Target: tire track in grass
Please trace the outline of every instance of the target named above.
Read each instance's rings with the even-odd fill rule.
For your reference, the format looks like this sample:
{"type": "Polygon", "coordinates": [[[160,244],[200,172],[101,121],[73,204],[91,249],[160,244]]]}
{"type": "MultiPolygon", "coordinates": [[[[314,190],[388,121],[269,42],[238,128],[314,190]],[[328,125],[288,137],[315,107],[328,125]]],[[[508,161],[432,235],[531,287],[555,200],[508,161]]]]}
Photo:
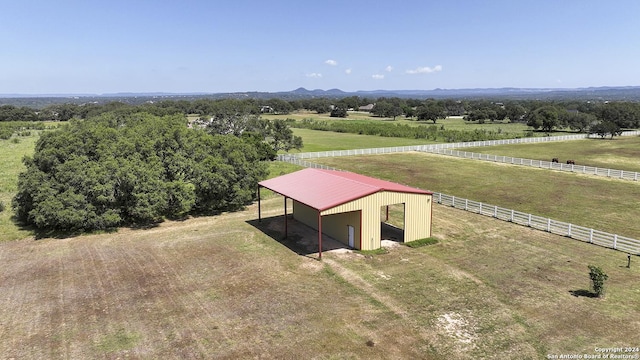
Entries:
{"type": "MultiPolygon", "coordinates": [[[[80,255],[81,259],[79,261],[83,275],[80,281],[79,287],[84,293],[82,297],[83,300],[82,307],[88,310],[89,321],[79,319],[75,319],[75,323],[80,324],[80,330],[86,338],[80,339],[94,344],[97,344],[102,333],[98,324],[107,311],[108,307],[107,293],[105,282],[106,276],[100,274],[102,269],[98,269],[96,259],[91,247],[91,241],[83,242],[80,255]]],[[[77,308],[72,313],[79,314],[80,313],[77,308]]]]}
{"type": "MultiPolygon", "coordinates": [[[[58,349],[58,356],[66,359],[70,359],[70,341],[68,341],[67,337],[69,333],[67,328],[65,292],[69,289],[75,289],[75,286],[66,284],[65,280],[68,278],[73,285],[73,277],[67,275],[65,265],[61,255],[58,259],[58,283],[57,290],[58,294],[56,307],[51,316],[51,325],[52,331],[57,332],[57,342],[53,342],[52,348],[58,349]],[[56,314],[58,314],[58,318],[56,319],[56,314]]],[[[52,355],[56,355],[55,351],[52,355]]]]}
{"type": "MultiPolygon", "coordinates": [[[[109,264],[112,264],[114,269],[119,269],[121,268],[112,254],[107,254],[107,250],[101,241],[97,244],[92,241],[92,246],[86,245],[90,259],[90,264],[93,271],[94,279],[100,283],[100,297],[103,301],[104,308],[101,310],[104,314],[105,323],[100,328],[96,328],[97,332],[95,334],[98,338],[93,339],[94,345],[100,345],[104,338],[114,333],[118,330],[113,328],[113,323],[120,325],[129,323],[128,318],[130,315],[126,310],[122,308],[123,299],[120,295],[120,284],[116,282],[114,274],[111,270],[109,264]]],[[[95,320],[100,320],[98,315],[95,320]]]]}
{"type": "Polygon", "coordinates": [[[15,269],[22,269],[15,263],[20,263],[21,259],[14,259],[8,255],[18,252],[12,250],[23,242],[22,241],[9,244],[6,243],[1,246],[2,250],[0,253],[0,263],[4,265],[0,277],[0,292],[4,301],[0,301],[0,339],[10,338],[12,342],[1,341],[1,353],[9,358],[13,357],[16,353],[18,347],[16,342],[19,337],[9,335],[9,331],[16,331],[19,321],[17,321],[19,315],[23,313],[23,309],[26,297],[26,291],[20,294],[20,289],[26,285],[23,283],[19,283],[21,278],[15,269]]]}
{"type": "MultiPolygon", "coordinates": [[[[211,323],[215,324],[219,320],[206,305],[203,296],[196,295],[195,291],[180,291],[176,286],[172,286],[175,293],[180,295],[182,307],[190,310],[189,313],[196,315],[195,318],[200,328],[203,329],[208,336],[207,341],[217,342],[219,347],[225,346],[224,344],[233,342],[223,331],[219,330],[219,327],[214,325],[215,332],[211,330],[211,323]],[[223,338],[223,341],[214,341],[218,338],[223,338]],[[209,321],[204,321],[205,318],[209,321]]],[[[190,279],[186,279],[183,275],[185,272],[184,268],[180,266],[180,262],[172,262],[168,260],[168,256],[172,259],[179,258],[181,254],[176,250],[171,257],[166,251],[157,251],[159,252],[149,254],[157,266],[167,277],[171,276],[173,279],[172,284],[178,283],[181,284],[190,284],[194,282],[190,279]]],[[[202,348],[201,342],[197,341],[203,352],[203,354],[207,354],[207,349],[202,348]]],[[[179,297],[171,297],[174,299],[179,297]]]]}
{"type": "MultiPolygon", "coordinates": [[[[161,274],[163,286],[156,289],[153,298],[156,299],[167,299],[173,305],[169,307],[160,302],[154,301],[156,305],[162,306],[162,310],[166,313],[172,312],[176,310],[190,310],[188,311],[179,311],[180,316],[186,320],[190,320],[185,314],[193,314],[186,301],[179,300],[184,293],[175,284],[184,282],[173,274],[169,274],[162,265],[158,262],[157,257],[151,250],[133,249],[121,250],[122,258],[127,258],[126,265],[132,272],[140,274],[161,274]],[[163,295],[158,296],[157,289],[161,289],[163,295]],[[148,269],[153,264],[154,269],[148,269]]],[[[201,355],[207,353],[201,342],[197,341],[199,331],[194,330],[192,323],[185,321],[180,321],[180,324],[191,324],[187,329],[183,326],[179,326],[174,316],[170,316],[163,318],[172,322],[172,327],[176,332],[181,333],[181,329],[185,330],[187,334],[187,339],[191,340],[196,344],[201,355]]],[[[135,279],[138,286],[138,292],[144,297],[146,297],[145,284],[141,281],[142,277],[138,276],[135,279]]],[[[199,317],[194,317],[200,328],[212,335],[204,325],[199,317]]],[[[170,263],[166,262],[166,267],[171,267],[170,263]]],[[[163,334],[166,340],[169,334],[163,334]]]]}
{"type": "MultiPolygon", "coordinates": [[[[379,303],[398,318],[400,322],[406,324],[407,328],[415,329],[411,335],[424,344],[430,344],[434,342],[433,334],[431,332],[419,330],[424,328],[425,324],[420,324],[417,319],[409,313],[393,298],[376,289],[375,286],[368,282],[357,273],[341,265],[338,261],[328,258],[323,258],[322,262],[348,283],[379,303]]],[[[410,335],[406,337],[398,336],[389,338],[379,336],[385,331],[379,331],[369,332],[370,339],[378,339],[374,342],[384,343],[390,353],[404,354],[407,347],[416,346],[410,335]]],[[[363,333],[367,333],[371,330],[367,328],[357,331],[363,333]]],[[[393,329],[392,320],[385,325],[393,329]]],[[[422,350],[415,348],[416,353],[414,355],[420,354],[422,350]]]]}
{"type": "Polygon", "coordinates": [[[344,267],[337,262],[331,259],[323,258],[323,262],[330,266],[333,270],[350,284],[359,289],[375,300],[382,304],[402,319],[408,319],[407,312],[391,298],[376,290],[373,285],[370,284],[354,272],[344,267]]]}

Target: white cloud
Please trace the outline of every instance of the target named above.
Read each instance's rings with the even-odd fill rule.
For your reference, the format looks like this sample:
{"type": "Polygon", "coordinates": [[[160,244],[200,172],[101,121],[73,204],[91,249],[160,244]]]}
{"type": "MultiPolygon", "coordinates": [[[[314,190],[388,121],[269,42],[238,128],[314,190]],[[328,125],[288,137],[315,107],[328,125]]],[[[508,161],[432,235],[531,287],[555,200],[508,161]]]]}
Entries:
{"type": "Polygon", "coordinates": [[[308,77],[313,78],[321,78],[322,76],[322,74],[320,73],[310,73],[305,75],[308,77]]]}
{"type": "Polygon", "coordinates": [[[393,67],[390,65],[386,67],[385,70],[385,71],[390,72],[393,70],[393,67]]]}
{"type": "Polygon", "coordinates": [[[327,64],[331,66],[336,66],[338,65],[337,61],[330,59],[329,59],[325,61],[325,64],[327,64]]]}
{"type": "Polygon", "coordinates": [[[385,76],[380,74],[375,74],[371,76],[373,77],[372,78],[377,80],[384,79],[385,76]]]}
{"type": "Polygon", "coordinates": [[[425,74],[442,71],[442,67],[441,65],[437,65],[434,67],[419,67],[415,69],[409,70],[406,71],[407,74],[425,74]]]}
{"type": "Polygon", "coordinates": [[[345,70],[345,73],[348,75],[352,73],[352,69],[350,68],[349,68],[345,70]]]}

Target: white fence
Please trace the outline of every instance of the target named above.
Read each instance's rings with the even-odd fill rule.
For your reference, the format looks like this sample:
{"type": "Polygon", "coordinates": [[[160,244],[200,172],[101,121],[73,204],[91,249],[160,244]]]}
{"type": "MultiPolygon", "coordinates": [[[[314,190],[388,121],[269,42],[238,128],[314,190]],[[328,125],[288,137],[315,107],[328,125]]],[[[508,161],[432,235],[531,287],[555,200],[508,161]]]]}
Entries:
{"type": "Polygon", "coordinates": [[[527,159],[470,152],[445,149],[427,149],[420,151],[463,158],[480,160],[519,165],[535,167],[539,168],[575,172],[590,175],[604,176],[611,178],[638,181],[640,177],[638,172],[611,169],[569,164],[549,162],[549,161],[527,159]]]}
{"type": "MultiPolygon", "coordinates": [[[[609,233],[547,218],[500,207],[440,193],[434,191],[433,196],[434,201],[441,204],[506,221],[559,235],[636,255],[640,255],[640,240],[609,233]]],[[[339,170],[328,166],[317,164],[299,159],[293,156],[281,156],[278,160],[295,164],[306,167],[334,170],[339,170]]]]}
{"type": "Polygon", "coordinates": [[[500,207],[440,193],[434,193],[434,199],[437,203],[468,211],[525,226],[582,241],[633,254],[640,255],[640,240],[609,233],[547,218],[500,207]]]}
{"type": "MultiPolygon", "coordinates": [[[[432,151],[440,149],[448,149],[490,146],[512,144],[549,142],[575,140],[597,137],[597,136],[585,134],[578,134],[574,135],[553,136],[545,137],[538,137],[511,139],[482,141],[455,143],[446,143],[408,146],[345,150],[339,150],[319,152],[311,152],[305,153],[281,155],[282,156],[293,156],[302,159],[306,159],[327,157],[383,154],[416,151],[432,151]]],[[[640,131],[628,131],[622,133],[622,136],[640,136],[640,131]]]]}

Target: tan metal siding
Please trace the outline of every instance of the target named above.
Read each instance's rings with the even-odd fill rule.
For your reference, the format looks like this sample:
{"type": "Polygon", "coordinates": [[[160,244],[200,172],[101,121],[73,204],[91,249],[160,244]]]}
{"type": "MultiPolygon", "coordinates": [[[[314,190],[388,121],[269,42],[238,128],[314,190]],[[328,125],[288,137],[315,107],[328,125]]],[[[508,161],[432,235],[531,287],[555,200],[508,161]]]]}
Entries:
{"type": "Polygon", "coordinates": [[[404,239],[404,242],[408,242],[421,239],[426,238],[431,236],[431,217],[432,205],[432,195],[426,195],[408,194],[405,203],[404,239]]]}
{"type": "Polygon", "coordinates": [[[318,211],[306,205],[294,200],[293,205],[293,218],[315,229],[319,228],[318,227],[318,211]]]}
{"type": "Polygon", "coordinates": [[[360,210],[351,212],[328,215],[322,217],[322,227],[324,233],[341,242],[348,246],[348,225],[354,226],[354,247],[358,249],[360,248],[360,241],[359,237],[361,228],[360,223],[360,210]]]}
{"type": "MultiPolygon", "coordinates": [[[[379,192],[326,210],[321,213],[323,217],[323,233],[324,233],[348,245],[348,235],[345,225],[352,225],[355,229],[355,247],[364,250],[373,250],[381,247],[381,224],[380,210],[382,206],[405,203],[404,220],[404,242],[412,241],[431,236],[432,202],[432,194],[418,194],[394,192],[379,192]],[[353,215],[358,213],[358,219],[353,215]]],[[[318,228],[317,218],[318,214],[316,210],[294,200],[293,209],[295,219],[306,224],[314,229],[318,228]]]]}

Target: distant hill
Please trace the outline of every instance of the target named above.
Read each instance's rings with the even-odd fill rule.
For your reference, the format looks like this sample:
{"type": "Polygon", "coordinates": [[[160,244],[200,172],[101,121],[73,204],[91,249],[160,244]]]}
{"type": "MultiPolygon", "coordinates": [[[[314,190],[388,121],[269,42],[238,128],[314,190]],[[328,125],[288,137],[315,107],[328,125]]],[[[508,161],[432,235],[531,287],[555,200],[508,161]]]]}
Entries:
{"type": "Polygon", "coordinates": [[[489,88],[455,89],[411,90],[381,90],[367,91],[345,92],[338,89],[325,90],[308,90],[301,88],[288,92],[271,93],[286,97],[291,96],[338,97],[356,96],[363,97],[377,97],[425,98],[433,98],[440,99],[445,98],[466,99],[493,98],[506,99],[529,99],[552,100],[570,99],[583,100],[615,100],[640,101],[640,86],[629,86],[625,87],[600,87],[578,88],[489,88]]]}
{"type": "Polygon", "coordinates": [[[248,98],[261,99],[280,98],[286,100],[291,100],[309,98],[340,98],[354,96],[371,98],[386,97],[393,97],[423,99],[455,99],[459,100],[472,99],[507,100],[544,100],[617,101],[640,101],[640,86],[625,86],[620,87],[556,88],[484,88],[460,89],[406,90],[381,90],[346,92],[339,89],[324,90],[320,89],[309,90],[302,87],[290,91],[278,92],[240,92],[218,93],[168,93],[164,92],[144,93],[77,94],[46,94],[36,95],[14,94],[0,94],[0,105],[8,105],[38,107],[59,103],[102,103],[114,101],[119,101],[132,104],[173,99],[178,100],[193,100],[201,98],[219,99],[230,98],[244,99],[248,98]]]}

